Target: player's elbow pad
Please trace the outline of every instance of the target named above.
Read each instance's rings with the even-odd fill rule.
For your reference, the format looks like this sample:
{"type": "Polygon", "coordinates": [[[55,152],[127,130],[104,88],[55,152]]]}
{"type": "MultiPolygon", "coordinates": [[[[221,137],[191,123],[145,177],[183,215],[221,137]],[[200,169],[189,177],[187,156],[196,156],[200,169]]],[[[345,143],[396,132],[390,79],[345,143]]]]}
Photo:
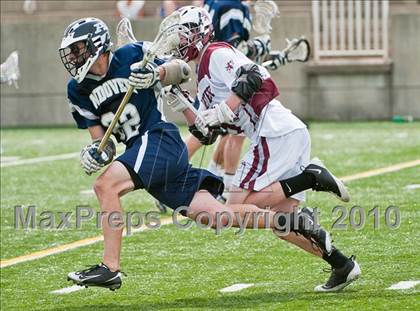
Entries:
{"type": "Polygon", "coordinates": [[[248,102],[255,92],[259,91],[262,85],[262,76],[257,65],[253,64],[248,64],[239,68],[237,72],[237,79],[233,82],[231,90],[234,93],[244,101],[248,102]]]}
{"type": "Polygon", "coordinates": [[[178,85],[188,81],[191,75],[191,69],[187,63],[179,59],[175,59],[171,61],[162,65],[165,71],[165,75],[163,80],[161,80],[162,86],[174,85],[178,85]]]}
{"type": "Polygon", "coordinates": [[[194,125],[190,125],[188,129],[189,129],[190,133],[199,140],[201,144],[206,145],[210,145],[214,143],[216,141],[219,134],[219,132],[214,130],[209,130],[209,134],[207,135],[203,135],[203,133],[197,129],[198,128],[194,125]]]}

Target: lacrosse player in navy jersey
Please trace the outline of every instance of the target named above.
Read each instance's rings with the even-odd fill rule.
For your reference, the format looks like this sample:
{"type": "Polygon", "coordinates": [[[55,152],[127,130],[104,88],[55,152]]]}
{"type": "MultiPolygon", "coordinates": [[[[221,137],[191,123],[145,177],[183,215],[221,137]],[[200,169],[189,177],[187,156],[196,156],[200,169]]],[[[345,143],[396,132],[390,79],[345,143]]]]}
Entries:
{"type": "MultiPolygon", "coordinates": [[[[143,68],[140,63],[148,47],[148,43],[142,42],[126,44],[112,53],[109,31],[105,23],[95,18],[84,18],[71,23],[65,31],[59,51],[63,64],[72,77],[68,84],[68,98],[73,116],[79,128],[88,130],[92,140],[81,152],[80,157],[81,166],[86,173],[92,174],[109,165],[95,181],[94,188],[102,214],[102,224],[104,239],[104,250],[102,263],[84,270],[68,273],[68,279],[82,286],[96,286],[109,288],[115,290],[121,286],[120,259],[122,232],[121,226],[112,227],[110,223],[110,215],[121,215],[122,211],[120,196],[137,189],[144,189],[153,196],[173,209],[185,207],[182,214],[194,220],[204,211],[208,216],[205,220],[215,228],[219,215],[222,225],[232,224],[235,228],[243,224],[250,228],[277,228],[287,234],[289,230],[311,238],[323,248],[331,248],[329,233],[315,225],[309,215],[297,212],[289,217],[260,209],[254,205],[248,204],[223,205],[214,198],[223,192],[223,184],[220,179],[208,171],[191,167],[188,161],[187,151],[176,126],[163,120],[155,93],[157,86],[177,85],[189,78],[189,67],[184,61],[176,60],[166,63],[157,59],[149,63],[143,68]],[[113,161],[116,151],[112,138],[108,140],[104,151],[98,152],[99,143],[111,121],[130,84],[136,89],[123,112],[113,132],[114,137],[126,146],[125,152],[113,161]]],[[[210,130],[208,135],[199,135],[202,143],[212,143],[215,139],[210,130]]],[[[189,131],[197,131],[193,125],[189,131]]]]}

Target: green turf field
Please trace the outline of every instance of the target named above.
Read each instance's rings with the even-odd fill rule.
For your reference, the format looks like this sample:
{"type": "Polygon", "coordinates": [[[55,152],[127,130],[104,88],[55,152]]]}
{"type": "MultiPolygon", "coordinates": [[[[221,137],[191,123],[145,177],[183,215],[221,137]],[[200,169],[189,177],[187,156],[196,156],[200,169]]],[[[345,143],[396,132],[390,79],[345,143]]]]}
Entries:
{"type": "MultiPolygon", "coordinates": [[[[420,184],[420,165],[390,173],[350,182],[348,186],[352,196],[352,203],[343,205],[349,211],[352,206],[359,205],[367,211],[378,205],[380,228],[375,230],[373,216],[368,216],[363,229],[332,230],[335,244],[348,255],[355,254],[362,269],[362,277],[340,294],[314,294],[313,287],[327,280],[328,274],[322,271],[326,264],[275,238],[270,231],[247,231],[242,235],[235,235],[234,230],[226,230],[219,237],[209,230],[180,230],[171,225],[167,225],[158,230],[148,230],[123,239],[122,269],[127,275],[120,290],[114,292],[104,289],[91,288],[65,294],[53,294],[49,292],[71,286],[65,279],[68,272],[98,263],[102,252],[102,244],[98,243],[47,257],[1,268],[1,310],[271,310],[313,310],[420,309],[420,285],[407,290],[387,290],[391,285],[401,281],[420,280],[420,189],[406,189],[407,185],[420,184]],[[385,210],[392,204],[400,210],[401,222],[399,228],[391,229],[385,224],[385,210]],[[255,285],[234,293],[219,293],[220,289],[238,283],[251,283],[255,285]]],[[[14,205],[36,205],[38,215],[43,211],[61,212],[74,211],[78,205],[89,205],[98,209],[95,196],[80,192],[90,189],[95,177],[88,177],[81,171],[77,156],[71,159],[5,167],[1,167],[1,261],[101,234],[93,222],[84,223],[81,229],[47,230],[36,229],[30,230],[14,229],[14,205]]],[[[312,123],[310,130],[313,144],[312,155],[320,157],[337,176],[344,176],[420,158],[420,123],[397,124],[389,123],[312,123]]],[[[87,133],[74,129],[1,129],[2,160],[13,161],[12,157],[24,159],[78,152],[88,142],[87,133]]],[[[328,230],[339,215],[330,212],[339,202],[327,193],[309,193],[307,205],[321,210],[321,222],[328,230]]],[[[122,198],[125,211],[156,211],[152,199],[142,190],[122,198]]],[[[205,167],[211,154],[211,147],[207,147],[204,156],[201,150],[192,161],[197,165],[202,161],[205,167]]]]}

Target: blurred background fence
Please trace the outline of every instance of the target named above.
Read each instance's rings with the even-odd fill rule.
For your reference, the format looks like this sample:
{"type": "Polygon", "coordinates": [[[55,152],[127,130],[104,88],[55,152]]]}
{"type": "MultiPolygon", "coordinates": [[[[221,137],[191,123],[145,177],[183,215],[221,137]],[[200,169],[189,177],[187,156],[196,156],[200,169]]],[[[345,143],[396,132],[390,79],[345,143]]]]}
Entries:
{"type": "MultiPolygon", "coordinates": [[[[285,38],[305,36],[310,40],[313,50],[310,62],[306,64],[292,64],[272,73],[280,88],[280,100],[298,115],[306,119],[327,120],[386,120],[395,115],[409,115],[420,119],[420,1],[331,1],[327,0],[311,1],[290,1],[278,1],[281,16],[273,21],[272,44],[275,49],[284,47],[285,38]]],[[[57,50],[64,30],[69,23],[78,18],[89,16],[99,17],[107,23],[116,42],[115,27],[120,18],[117,8],[119,1],[36,1],[36,7],[31,14],[23,10],[24,1],[1,1],[1,62],[13,51],[18,49],[21,75],[19,89],[1,84],[1,126],[56,125],[73,123],[66,100],[66,86],[68,75],[61,63],[57,50]]],[[[162,1],[145,1],[144,5],[132,22],[135,34],[139,40],[153,40],[164,8],[162,1]]],[[[193,1],[178,1],[177,5],[187,4],[193,1]]],[[[171,118],[177,122],[180,118],[171,114],[171,118]]],[[[190,83],[187,88],[194,89],[194,85],[190,83]]]]}

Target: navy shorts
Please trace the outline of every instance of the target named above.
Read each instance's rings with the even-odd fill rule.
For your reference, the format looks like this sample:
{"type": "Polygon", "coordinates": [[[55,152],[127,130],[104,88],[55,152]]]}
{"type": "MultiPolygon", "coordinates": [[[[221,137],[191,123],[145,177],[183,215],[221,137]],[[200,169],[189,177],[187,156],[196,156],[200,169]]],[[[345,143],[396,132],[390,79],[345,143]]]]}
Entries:
{"type": "Polygon", "coordinates": [[[178,128],[173,123],[160,122],[140,136],[134,139],[124,153],[116,159],[124,165],[128,170],[135,185],[135,189],[144,189],[158,200],[173,209],[182,206],[189,206],[196,192],[202,189],[209,191],[215,197],[223,193],[224,186],[221,179],[206,170],[192,167],[189,163],[187,149],[180,135],[178,128]]]}

